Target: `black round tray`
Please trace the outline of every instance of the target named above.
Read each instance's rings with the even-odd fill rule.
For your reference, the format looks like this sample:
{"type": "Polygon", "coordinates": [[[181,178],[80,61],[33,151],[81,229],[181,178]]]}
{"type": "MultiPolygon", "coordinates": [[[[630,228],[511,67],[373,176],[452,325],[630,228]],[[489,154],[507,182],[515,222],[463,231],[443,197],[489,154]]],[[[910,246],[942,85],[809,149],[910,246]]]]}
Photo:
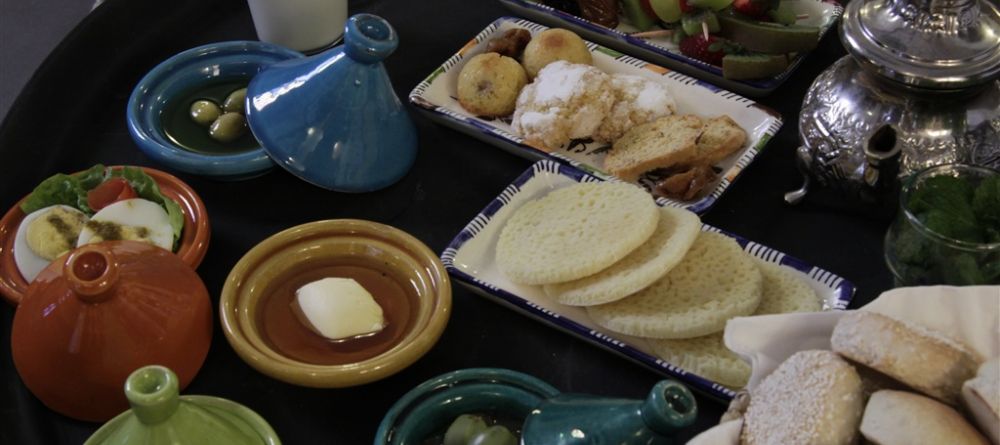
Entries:
{"type": "MultiPolygon", "coordinates": [[[[169,2],[110,0],[89,15],[49,56],[15,102],[0,130],[0,208],[7,209],[49,174],[81,170],[95,163],[145,165],[172,171],[147,159],[134,145],[125,127],[125,104],[133,86],[153,66],[179,51],[210,42],[256,38],[245,0],[177,0],[169,2]]],[[[410,388],[443,372],[472,367],[503,367],[532,374],[564,391],[642,399],[661,375],[481,298],[456,283],[452,318],[438,345],[412,366],[385,380],[355,388],[322,390],[292,386],[257,373],[237,357],[216,323],[212,345],[204,367],[184,393],[220,396],[246,405],[267,419],[285,443],[369,444],[385,411],[410,388]]],[[[213,232],[208,253],[198,270],[215,302],[230,268],[255,244],[280,230],[310,221],[335,218],[362,218],[389,224],[409,232],[439,253],[467,222],[531,163],[431,122],[411,112],[418,130],[420,150],[412,171],[398,183],[382,191],[364,194],[341,194],[316,188],[279,169],[262,177],[242,182],[221,182],[174,172],[198,192],[208,208],[213,232]]],[[[852,307],[864,305],[892,284],[883,262],[881,245],[887,220],[807,202],[799,207],[784,206],[781,195],[801,183],[792,158],[797,142],[797,114],[804,92],[818,73],[845,53],[831,32],[785,85],[762,102],[782,113],[786,125],[704,218],[706,222],[787,253],[845,277],[859,287],[852,307]]],[[[490,22],[508,13],[498,2],[373,0],[350,1],[351,12],[372,12],[388,19],[401,35],[399,48],[385,63],[398,97],[405,99],[411,89],[490,22]]],[[[101,425],[72,420],[46,409],[22,384],[11,361],[9,333],[15,308],[0,304],[0,409],[0,443],[33,444],[80,443],[101,425]]],[[[681,442],[716,423],[725,408],[724,403],[698,395],[699,422],[679,435],[681,442]]]]}

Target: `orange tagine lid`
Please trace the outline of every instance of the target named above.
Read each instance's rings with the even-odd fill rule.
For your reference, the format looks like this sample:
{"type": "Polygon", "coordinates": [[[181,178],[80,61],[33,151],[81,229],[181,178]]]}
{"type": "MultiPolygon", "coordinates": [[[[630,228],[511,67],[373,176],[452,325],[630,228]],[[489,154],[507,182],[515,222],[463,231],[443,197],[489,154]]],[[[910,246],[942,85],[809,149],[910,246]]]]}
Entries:
{"type": "Polygon", "coordinates": [[[127,409],[128,403],[121,390],[129,374],[145,365],[160,364],[176,371],[181,388],[186,387],[202,365],[211,343],[212,327],[211,303],[203,283],[194,271],[171,252],[145,243],[130,241],[112,241],[83,246],[56,260],[37,276],[29,287],[14,316],[11,338],[14,363],[25,385],[49,408],[67,416],[88,421],[104,421],[127,409]]]}

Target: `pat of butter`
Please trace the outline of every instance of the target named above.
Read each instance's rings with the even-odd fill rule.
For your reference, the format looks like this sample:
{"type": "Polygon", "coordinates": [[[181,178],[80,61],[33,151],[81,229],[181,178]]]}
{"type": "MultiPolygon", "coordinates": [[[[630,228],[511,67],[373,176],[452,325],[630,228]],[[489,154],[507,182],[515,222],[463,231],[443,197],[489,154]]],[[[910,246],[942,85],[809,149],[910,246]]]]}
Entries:
{"type": "Polygon", "coordinates": [[[307,326],[319,334],[331,340],[336,340],[376,333],[386,327],[382,309],[367,290],[356,281],[348,278],[325,278],[308,284],[296,290],[296,302],[307,322],[307,326]]]}

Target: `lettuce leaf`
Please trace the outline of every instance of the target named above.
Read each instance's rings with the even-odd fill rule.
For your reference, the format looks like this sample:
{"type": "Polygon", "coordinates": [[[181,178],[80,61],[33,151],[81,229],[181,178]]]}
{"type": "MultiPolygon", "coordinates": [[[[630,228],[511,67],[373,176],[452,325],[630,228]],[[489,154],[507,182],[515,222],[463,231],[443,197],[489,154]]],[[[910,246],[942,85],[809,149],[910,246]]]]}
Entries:
{"type": "Polygon", "coordinates": [[[137,167],[125,167],[116,171],[99,164],[86,170],[72,175],[60,174],[53,175],[40,183],[20,206],[25,213],[30,213],[45,207],[61,204],[77,208],[89,216],[95,214],[87,202],[87,192],[111,177],[120,177],[126,180],[139,197],[159,204],[166,210],[169,223],[173,229],[175,246],[180,238],[184,223],[184,215],[178,203],[162,194],[155,180],[137,167]]]}
{"type": "Polygon", "coordinates": [[[43,208],[55,205],[65,205],[77,208],[89,216],[95,212],[87,205],[86,192],[77,179],[70,175],[62,174],[57,174],[41,182],[29,195],[21,205],[21,209],[28,214],[43,208]]]}

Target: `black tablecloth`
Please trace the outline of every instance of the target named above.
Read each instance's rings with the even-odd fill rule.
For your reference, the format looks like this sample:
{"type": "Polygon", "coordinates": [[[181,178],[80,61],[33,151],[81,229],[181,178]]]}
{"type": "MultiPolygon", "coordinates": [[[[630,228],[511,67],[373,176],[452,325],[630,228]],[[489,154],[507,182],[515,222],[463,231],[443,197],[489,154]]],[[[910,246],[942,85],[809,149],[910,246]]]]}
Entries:
{"type": "MultiPolygon", "coordinates": [[[[0,130],[0,207],[7,209],[49,174],[81,170],[95,163],[158,166],[136,149],[125,127],[125,103],[132,88],[145,72],[174,53],[208,42],[256,38],[246,3],[238,0],[180,0],[168,1],[110,0],[85,19],[50,56],[22,92],[0,130]]],[[[640,398],[663,376],[485,300],[456,284],[451,321],[437,345],[414,365],[383,381],[348,389],[311,389],[289,385],[260,374],[238,359],[216,323],[212,346],[204,366],[185,393],[220,396],[245,404],[267,419],[285,443],[370,444],[381,417],[398,397],[424,380],[451,370],[472,367],[504,367],[533,374],[563,391],[640,398]]],[[[241,256],[258,242],[279,231],[309,221],[334,218],[361,218],[389,224],[411,233],[438,252],[491,199],[531,163],[412,114],[419,133],[420,149],[414,168],[400,182],[384,190],[365,194],[344,194],[320,190],[279,169],[259,178],[242,182],[219,182],[173,171],[199,193],[208,208],[212,229],[210,249],[198,271],[216,304],[225,276],[241,256]]],[[[847,277],[858,286],[852,308],[865,304],[892,284],[882,258],[882,239],[888,221],[810,201],[798,207],[784,206],[781,195],[801,183],[793,162],[799,104],[813,77],[845,53],[832,31],[779,91],[760,101],[782,113],[785,126],[703,220],[847,277]]],[[[397,28],[400,48],[384,63],[400,98],[495,18],[511,14],[495,1],[442,0],[422,2],[397,0],[351,0],[350,11],[381,14],[397,28]]],[[[15,308],[0,304],[0,444],[80,443],[100,425],[72,420],[47,410],[21,383],[10,357],[10,327],[15,308]]],[[[716,423],[725,404],[698,395],[699,417],[697,424],[681,433],[683,440],[716,423]]]]}

